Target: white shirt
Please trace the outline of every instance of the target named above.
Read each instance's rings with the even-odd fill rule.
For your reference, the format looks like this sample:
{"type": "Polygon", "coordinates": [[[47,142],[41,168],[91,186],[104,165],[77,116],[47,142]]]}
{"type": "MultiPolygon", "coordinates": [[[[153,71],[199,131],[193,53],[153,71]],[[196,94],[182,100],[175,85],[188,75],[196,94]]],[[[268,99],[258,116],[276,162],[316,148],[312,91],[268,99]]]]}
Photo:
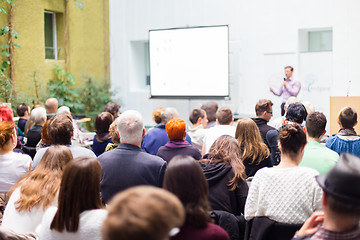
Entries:
{"type": "Polygon", "coordinates": [[[211,128],[207,129],[206,130],[206,131],[204,139],[205,149],[205,153],[208,153],[210,149],[210,148],[217,138],[223,135],[229,135],[233,137],[235,136],[235,133],[236,129],[234,126],[230,125],[217,125],[211,128]]]}
{"type": "Polygon", "coordinates": [[[80,214],[79,225],[78,231],[74,233],[63,230],[63,232],[59,232],[53,229],[50,229],[50,226],[56,213],[57,209],[56,207],[49,207],[46,211],[42,219],[41,223],[36,229],[36,233],[40,240],[98,240],[102,240],[101,229],[104,221],[108,215],[108,211],[104,209],[100,209],[90,210],[85,211],[80,214]]]}
{"type": "Polygon", "coordinates": [[[259,169],[252,180],[245,206],[245,219],[249,220],[255,217],[265,216],[278,222],[292,224],[303,224],[307,218],[311,216],[314,211],[321,208],[322,189],[320,188],[315,179],[315,176],[319,174],[316,170],[304,167],[276,168],[278,167],[259,169]]]}
{"type": "Polygon", "coordinates": [[[28,155],[23,154],[19,153],[12,152],[6,154],[0,155],[0,192],[8,192],[12,185],[14,185],[25,173],[29,171],[30,165],[32,161],[31,157],[28,155]]]}

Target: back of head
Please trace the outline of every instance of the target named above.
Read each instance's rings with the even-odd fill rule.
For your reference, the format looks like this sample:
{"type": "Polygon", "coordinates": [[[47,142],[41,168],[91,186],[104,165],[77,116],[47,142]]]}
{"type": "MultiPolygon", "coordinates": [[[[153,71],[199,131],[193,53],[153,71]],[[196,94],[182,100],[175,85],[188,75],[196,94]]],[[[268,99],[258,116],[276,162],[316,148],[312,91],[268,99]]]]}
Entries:
{"type": "Polygon", "coordinates": [[[166,125],[165,128],[168,136],[170,140],[182,140],[185,138],[186,134],[186,124],[183,120],[178,118],[173,118],[175,119],[171,119],[166,125]]]}
{"type": "Polygon", "coordinates": [[[313,104],[309,101],[302,101],[302,103],[304,106],[306,110],[307,114],[308,115],[314,112],[315,112],[315,108],[313,104]]]}
{"type": "Polygon", "coordinates": [[[73,134],[73,126],[71,114],[63,113],[62,114],[58,114],[52,117],[50,120],[48,127],[48,135],[50,140],[52,144],[57,144],[66,145],[71,143],[71,139],[73,134]]]}
{"type": "Polygon", "coordinates": [[[111,124],[113,121],[113,116],[111,113],[107,112],[103,112],[99,114],[98,114],[95,120],[95,132],[98,134],[107,133],[109,132],[109,128],[111,124]]]}
{"type": "Polygon", "coordinates": [[[288,124],[283,126],[279,131],[279,139],[281,146],[281,152],[289,155],[292,156],[298,155],[302,147],[306,144],[306,135],[305,133],[299,124],[293,123],[295,124],[288,124]]]}
{"type": "Polygon", "coordinates": [[[46,121],[46,111],[44,107],[38,107],[34,109],[31,112],[31,113],[30,117],[32,121],[34,121],[35,124],[38,124],[43,122],[46,121]]]}
{"type": "Polygon", "coordinates": [[[18,105],[17,109],[17,113],[19,117],[23,117],[25,114],[25,112],[29,110],[29,108],[28,104],[24,103],[22,103],[18,105]]]}
{"type": "Polygon", "coordinates": [[[50,120],[47,120],[44,125],[42,129],[41,136],[41,141],[46,144],[51,144],[51,140],[49,139],[48,132],[48,127],[50,120]]]}
{"type": "Polygon", "coordinates": [[[118,133],[117,123],[117,119],[115,119],[111,124],[109,128],[109,132],[113,143],[116,144],[120,144],[120,139],[118,133]]]}
{"type": "Polygon", "coordinates": [[[39,164],[35,169],[38,170],[45,170],[43,169],[49,170],[56,171],[60,171],[62,172],[66,164],[72,160],[73,156],[69,148],[65,146],[61,145],[51,145],[45,152],[39,164]]]}
{"type": "Polygon", "coordinates": [[[175,108],[171,107],[166,107],[168,108],[165,108],[161,115],[161,118],[162,122],[166,124],[169,121],[174,118],[179,118],[179,114],[177,110],[175,108]]]}
{"type": "Polygon", "coordinates": [[[163,108],[159,107],[160,108],[155,108],[152,113],[152,118],[155,122],[156,124],[160,124],[162,122],[161,115],[164,110],[163,108]]]}
{"type": "Polygon", "coordinates": [[[12,107],[5,106],[0,106],[0,121],[9,121],[13,122],[13,116],[14,118],[13,111],[11,108],[12,107]]]}
{"type": "Polygon", "coordinates": [[[310,114],[309,114],[306,119],[306,130],[309,136],[313,138],[320,138],[320,136],[324,133],[327,121],[327,120],[324,114],[320,112],[314,112],[310,114]]]}
{"type": "Polygon", "coordinates": [[[286,112],[285,117],[287,121],[294,122],[300,124],[302,124],[305,119],[306,119],[307,115],[307,113],[305,107],[300,103],[296,103],[294,104],[290,104],[286,112]]]}
{"type": "Polygon", "coordinates": [[[108,102],[105,107],[104,110],[104,112],[108,112],[112,114],[115,118],[119,115],[119,110],[121,106],[118,103],[114,102],[108,102]]]}
{"type": "Polygon", "coordinates": [[[101,166],[99,162],[96,158],[84,157],[79,157],[68,163],[65,168],[63,174],[60,187],[57,212],[51,224],[50,228],[61,232],[65,229],[69,232],[75,232],[78,230],[80,213],[87,210],[98,209],[102,207],[100,196],[100,184],[102,172],[101,171],[101,166]]]}
{"type": "Polygon", "coordinates": [[[220,125],[230,125],[233,120],[233,115],[232,111],[228,108],[227,107],[223,107],[221,108],[220,108],[216,115],[217,120],[220,125]]]}
{"type": "Polygon", "coordinates": [[[192,124],[196,124],[199,118],[203,118],[205,117],[205,113],[204,113],[205,111],[201,109],[193,109],[190,114],[189,119],[192,124]]]}
{"type": "Polygon", "coordinates": [[[66,106],[60,106],[62,107],[58,108],[56,114],[60,114],[65,113],[71,114],[70,108],[66,106]]]}
{"type": "Polygon", "coordinates": [[[296,97],[292,96],[290,97],[289,97],[285,104],[285,109],[287,109],[290,104],[300,103],[299,102],[299,101],[296,97]]]}
{"type": "Polygon", "coordinates": [[[271,112],[271,108],[273,105],[272,101],[267,99],[260,99],[256,104],[255,108],[256,116],[261,116],[265,111],[270,112],[271,112]]]}
{"type": "Polygon", "coordinates": [[[118,130],[121,142],[133,144],[140,142],[141,142],[142,138],[143,130],[144,126],[143,125],[143,119],[141,115],[138,111],[132,110],[127,110],[119,116],[117,120],[118,122],[118,130]]]}
{"type": "Polygon", "coordinates": [[[209,102],[205,103],[205,104],[201,106],[201,109],[205,110],[209,122],[213,122],[216,121],[216,115],[218,108],[218,104],[215,102],[209,102]]]}
{"type": "Polygon", "coordinates": [[[13,122],[9,121],[4,121],[0,122],[0,147],[4,147],[11,138],[12,136],[15,132],[15,125],[13,122]]]}
{"type": "Polygon", "coordinates": [[[163,184],[165,189],[175,194],[181,201],[185,209],[186,215],[186,223],[192,226],[200,227],[204,227],[206,223],[212,221],[209,214],[210,206],[208,200],[208,184],[204,174],[200,166],[192,157],[186,156],[175,156],[170,162],[166,170],[163,184]],[[193,186],[190,189],[189,186],[193,186]]]}
{"type": "Polygon", "coordinates": [[[183,206],[176,196],[169,192],[163,189],[147,186],[140,186],[128,189],[116,195],[109,204],[109,214],[103,225],[102,231],[104,240],[145,240],[161,240],[168,239],[170,231],[174,228],[183,226],[185,216],[183,206]]]}
{"type": "Polygon", "coordinates": [[[58,100],[55,98],[48,98],[45,103],[46,112],[49,113],[55,113],[58,107],[58,100]]]}
{"type": "Polygon", "coordinates": [[[346,107],[342,109],[339,115],[339,120],[343,128],[353,128],[357,122],[357,113],[355,109],[350,107],[346,107]]]}
{"type": "Polygon", "coordinates": [[[249,162],[252,164],[255,159],[261,161],[269,155],[269,151],[267,147],[263,141],[261,137],[260,132],[256,124],[252,119],[248,118],[243,118],[238,121],[236,128],[235,137],[237,140],[240,147],[241,157],[244,160],[250,158],[253,160],[249,162]]]}

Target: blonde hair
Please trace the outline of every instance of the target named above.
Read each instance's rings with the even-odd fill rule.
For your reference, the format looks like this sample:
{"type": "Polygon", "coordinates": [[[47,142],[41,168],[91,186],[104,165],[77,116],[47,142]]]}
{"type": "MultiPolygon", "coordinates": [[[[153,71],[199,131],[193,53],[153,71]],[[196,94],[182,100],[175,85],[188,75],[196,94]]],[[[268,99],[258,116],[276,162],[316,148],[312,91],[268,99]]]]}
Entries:
{"type": "Polygon", "coordinates": [[[19,187],[21,187],[19,200],[15,202],[15,206],[18,211],[29,211],[36,206],[43,207],[44,210],[52,204],[56,197],[59,189],[64,166],[73,159],[72,154],[68,147],[60,145],[56,145],[49,147],[40,161],[38,166],[33,170],[24,175],[15,185],[13,185],[9,192],[9,196],[19,187]]]}
{"type": "Polygon", "coordinates": [[[252,119],[248,118],[243,118],[238,121],[235,134],[235,138],[237,139],[240,149],[241,160],[250,159],[249,164],[258,164],[262,161],[269,156],[270,153],[268,148],[261,138],[260,132],[256,124],[252,119]],[[256,158],[258,160],[255,162],[256,158]]]}

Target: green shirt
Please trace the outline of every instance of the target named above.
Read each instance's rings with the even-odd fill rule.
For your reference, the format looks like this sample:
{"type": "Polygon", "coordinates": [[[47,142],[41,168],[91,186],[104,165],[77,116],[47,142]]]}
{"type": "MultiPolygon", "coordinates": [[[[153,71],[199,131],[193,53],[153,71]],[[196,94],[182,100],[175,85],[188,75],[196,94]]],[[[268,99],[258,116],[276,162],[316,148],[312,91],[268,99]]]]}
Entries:
{"type": "Polygon", "coordinates": [[[328,172],[337,162],[339,158],[339,156],[337,153],[322,145],[319,142],[315,141],[308,141],[308,142],[305,147],[304,154],[303,158],[299,166],[305,166],[317,170],[320,174],[324,174],[328,172]]]}

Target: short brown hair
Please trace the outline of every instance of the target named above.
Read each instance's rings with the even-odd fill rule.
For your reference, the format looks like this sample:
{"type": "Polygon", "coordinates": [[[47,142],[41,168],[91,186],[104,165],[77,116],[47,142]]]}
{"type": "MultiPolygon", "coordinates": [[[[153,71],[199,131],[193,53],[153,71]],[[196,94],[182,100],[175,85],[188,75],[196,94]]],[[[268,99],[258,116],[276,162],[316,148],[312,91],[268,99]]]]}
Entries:
{"type": "Polygon", "coordinates": [[[210,123],[211,122],[216,121],[216,115],[218,108],[218,104],[216,102],[212,101],[213,102],[208,102],[201,106],[201,110],[202,109],[206,112],[207,116],[207,117],[210,123]]]}
{"type": "Polygon", "coordinates": [[[327,120],[324,114],[320,112],[314,112],[310,114],[309,114],[306,119],[306,130],[309,136],[314,138],[318,138],[324,133],[327,121],[327,120]]]}
{"type": "Polygon", "coordinates": [[[190,114],[189,119],[192,124],[196,124],[199,118],[204,118],[205,116],[205,111],[202,109],[193,109],[190,114]]]}
{"type": "Polygon", "coordinates": [[[221,108],[220,108],[216,115],[217,117],[218,123],[221,125],[227,125],[231,123],[233,119],[233,115],[232,111],[228,108],[227,107],[223,107],[221,108]]]}
{"type": "Polygon", "coordinates": [[[65,145],[70,144],[74,129],[73,128],[72,118],[70,114],[66,113],[62,113],[56,115],[51,118],[48,127],[48,135],[50,140],[52,144],[56,144],[65,145]]]}
{"type": "Polygon", "coordinates": [[[306,143],[307,142],[305,133],[300,125],[296,123],[292,124],[288,124],[281,127],[279,131],[279,139],[281,146],[282,152],[290,155],[291,156],[297,155],[300,151],[300,150],[306,143]]]}
{"type": "Polygon", "coordinates": [[[119,110],[121,106],[118,103],[114,102],[108,102],[105,107],[104,110],[104,112],[108,112],[112,114],[113,116],[117,116],[115,115],[119,114],[119,110]]]}
{"type": "Polygon", "coordinates": [[[139,187],[134,187],[117,194],[110,203],[108,208],[109,212],[108,216],[103,225],[102,230],[103,240],[125,240],[129,239],[134,240],[154,240],[167,239],[169,235],[169,231],[175,227],[180,227],[183,225],[185,216],[183,206],[177,197],[171,193],[163,189],[149,186],[137,186],[139,187]]]}
{"type": "MultiPolygon", "coordinates": [[[[26,111],[29,111],[29,107],[28,104],[24,103],[22,103],[18,105],[17,110],[16,110],[19,117],[23,117],[24,116],[26,111]]],[[[30,115],[30,112],[29,113],[30,115]]]]}
{"type": "Polygon", "coordinates": [[[292,66],[287,66],[283,68],[285,69],[289,68],[292,72],[294,69],[292,66]]]}
{"type": "Polygon", "coordinates": [[[160,124],[162,122],[161,115],[164,110],[163,108],[159,107],[160,108],[155,108],[152,113],[152,118],[155,122],[156,124],[160,124]]]}
{"type": "Polygon", "coordinates": [[[255,107],[256,116],[258,116],[262,115],[262,113],[266,111],[269,112],[270,112],[271,109],[270,109],[273,105],[272,101],[267,99],[262,99],[258,101],[255,107]]]}
{"type": "Polygon", "coordinates": [[[95,122],[94,126],[95,128],[95,132],[98,134],[107,133],[109,132],[109,128],[111,124],[113,121],[113,116],[111,113],[107,112],[103,112],[99,114],[98,114],[96,118],[95,117],[95,122]]]}
{"type": "Polygon", "coordinates": [[[339,120],[343,128],[353,128],[357,121],[357,113],[355,109],[350,107],[346,107],[342,109],[339,115],[339,120]]]}

